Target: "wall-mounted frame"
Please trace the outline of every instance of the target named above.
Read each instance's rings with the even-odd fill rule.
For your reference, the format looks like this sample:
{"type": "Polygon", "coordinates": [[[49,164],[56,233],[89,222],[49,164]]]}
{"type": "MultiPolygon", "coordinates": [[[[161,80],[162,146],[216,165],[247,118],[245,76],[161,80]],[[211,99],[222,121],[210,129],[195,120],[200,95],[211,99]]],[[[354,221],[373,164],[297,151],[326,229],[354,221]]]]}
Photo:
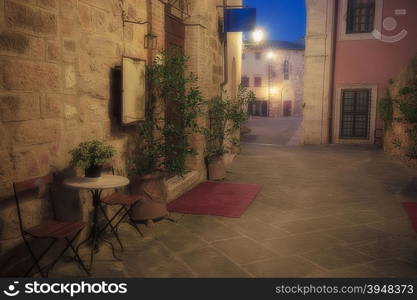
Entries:
{"type": "Polygon", "coordinates": [[[137,122],[145,120],[146,106],[146,62],[141,59],[123,56],[122,65],[122,94],[121,121],[123,126],[131,125],[137,122]]]}

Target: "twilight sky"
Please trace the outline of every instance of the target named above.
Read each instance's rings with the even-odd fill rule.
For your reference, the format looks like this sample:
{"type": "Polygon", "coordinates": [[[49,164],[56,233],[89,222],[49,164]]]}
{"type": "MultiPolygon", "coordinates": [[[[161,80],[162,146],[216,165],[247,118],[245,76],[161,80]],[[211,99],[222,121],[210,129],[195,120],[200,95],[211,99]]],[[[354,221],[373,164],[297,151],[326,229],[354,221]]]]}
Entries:
{"type": "Polygon", "coordinates": [[[305,4],[305,0],[244,0],[244,5],[247,5],[251,7],[257,8],[257,24],[264,29],[267,34],[267,39],[273,40],[296,41],[305,35],[306,19],[305,4]]]}

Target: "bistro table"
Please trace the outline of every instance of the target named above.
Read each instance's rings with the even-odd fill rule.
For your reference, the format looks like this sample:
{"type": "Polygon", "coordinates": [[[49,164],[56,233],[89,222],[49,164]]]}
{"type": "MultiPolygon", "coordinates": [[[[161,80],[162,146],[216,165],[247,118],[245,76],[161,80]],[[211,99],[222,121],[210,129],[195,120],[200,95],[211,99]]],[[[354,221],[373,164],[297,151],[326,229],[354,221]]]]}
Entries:
{"type": "Polygon", "coordinates": [[[64,180],[64,185],[70,188],[82,190],[88,190],[92,194],[93,206],[93,217],[91,231],[87,238],[77,246],[77,251],[80,246],[88,241],[91,241],[90,264],[90,271],[92,268],[94,253],[99,251],[99,241],[102,240],[111,246],[113,257],[118,259],[115,253],[114,245],[108,240],[102,237],[101,234],[109,225],[109,223],[102,228],[99,227],[98,218],[98,212],[100,205],[102,191],[106,189],[113,189],[129,185],[129,179],[123,176],[109,175],[103,175],[99,179],[94,179],[83,177],[75,177],[64,180]]]}

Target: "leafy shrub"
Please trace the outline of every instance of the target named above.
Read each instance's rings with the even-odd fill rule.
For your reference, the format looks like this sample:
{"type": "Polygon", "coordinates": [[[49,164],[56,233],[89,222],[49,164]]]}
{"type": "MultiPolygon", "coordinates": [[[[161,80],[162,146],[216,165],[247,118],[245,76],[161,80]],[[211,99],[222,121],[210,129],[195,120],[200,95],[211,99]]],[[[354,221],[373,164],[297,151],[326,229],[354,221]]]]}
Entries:
{"type": "Polygon", "coordinates": [[[109,161],[116,153],[114,149],[111,145],[106,145],[100,141],[96,140],[80,143],[77,147],[69,152],[72,155],[71,166],[82,168],[86,169],[95,166],[99,166],[109,161]]]}

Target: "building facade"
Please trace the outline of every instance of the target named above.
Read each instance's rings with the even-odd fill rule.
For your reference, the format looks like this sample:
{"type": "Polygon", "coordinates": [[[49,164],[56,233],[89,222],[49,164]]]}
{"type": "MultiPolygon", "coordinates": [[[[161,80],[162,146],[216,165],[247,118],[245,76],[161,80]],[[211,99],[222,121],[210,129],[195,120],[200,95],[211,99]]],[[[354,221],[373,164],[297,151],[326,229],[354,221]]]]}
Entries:
{"type": "Polygon", "coordinates": [[[305,58],[304,121],[304,140],[306,144],[345,143],[361,143],[373,144],[382,142],[383,124],[378,115],[378,102],[385,94],[390,82],[405,68],[417,51],[417,2],[412,0],[307,0],[307,29],[305,58]]]}
{"type": "MultiPolygon", "coordinates": [[[[113,69],[120,65],[124,56],[140,59],[150,63],[158,53],[172,43],[181,46],[189,60],[189,70],[198,76],[200,89],[207,100],[219,95],[225,90],[235,96],[241,77],[241,33],[222,34],[223,5],[241,5],[241,0],[58,0],[39,1],[0,0],[0,202],[0,275],[19,275],[17,266],[25,264],[26,250],[22,248],[16,209],[14,204],[12,183],[68,169],[70,158],[69,151],[81,142],[96,139],[109,143],[116,148],[115,168],[124,172],[126,165],[126,155],[135,135],[134,128],[122,126],[115,115],[118,97],[113,94],[113,69]],[[151,33],[156,36],[156,49],[145,48],[146,37],[151,33]]],[[[187,161],[189,172],[184,178],[175,178],[167,183],[170,200],[206,178],[204,155],[204,139],[200,134],[189,138],[198,153],[187,161]]],[[[60,201],[67,219],[87,219],[91,208],[91,201],[84,199],[84,195],[68,191],[60,201]]],[[[38,199],[23,202],[22,209],[29,225],[40,223],[45,213],[45,202],[38,199]]],[[[199,120],[203,126],[207,121],[199,120]]]]}
{"type": "Polygon", "coordinates": [[[242,85],[247,87],[255,93],[256,97],[255,103],[251,104],[248,109],[252,115],[273,117],[296,116],[302,115],[303,82],[304,66],[304,48],[303,44],[275,41],[271,41],[256,45],[246,44],[244,48],[242,75],[242,85]]]}

